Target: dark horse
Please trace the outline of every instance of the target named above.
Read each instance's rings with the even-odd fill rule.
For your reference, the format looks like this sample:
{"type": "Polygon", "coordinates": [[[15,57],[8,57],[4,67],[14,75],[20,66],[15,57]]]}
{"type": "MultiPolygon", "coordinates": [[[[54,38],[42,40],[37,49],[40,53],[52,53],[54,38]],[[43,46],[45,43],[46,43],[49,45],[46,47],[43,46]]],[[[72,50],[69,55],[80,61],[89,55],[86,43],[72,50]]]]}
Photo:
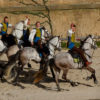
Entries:
{"type": "Polygon", "coordinates": [[[1,39],[3,42],[7,47],[8,49],[11,45],[12,46],[16,44],[16,38],[11,34],[4,34],[3,36],[2,34],[2,39],[1,39]]]}

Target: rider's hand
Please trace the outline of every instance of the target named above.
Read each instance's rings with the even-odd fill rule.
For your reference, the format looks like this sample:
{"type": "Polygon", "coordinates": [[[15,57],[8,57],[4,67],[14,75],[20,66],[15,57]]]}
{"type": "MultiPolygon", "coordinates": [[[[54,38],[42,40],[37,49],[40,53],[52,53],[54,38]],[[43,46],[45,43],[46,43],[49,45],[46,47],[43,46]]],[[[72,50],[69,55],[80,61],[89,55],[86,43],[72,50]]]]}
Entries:
{"type": "Polygon", "coordinates": [[[12,29],[15,29],[15,26],[12,26],[12,29]]]}
{"type": "Polygon", "coordinates": [[[79,37],[78,39],[75,40],[80,41],[79,37]]]}
{"type": "Polygon", "coordinates": [[[0,39],[2,39],[2,35],[0,35],[0,39]]]}
{"type": "Polygon", "coordinates": [[[31,45],[33,46],[34,44],[32,41],[31,45]]]}

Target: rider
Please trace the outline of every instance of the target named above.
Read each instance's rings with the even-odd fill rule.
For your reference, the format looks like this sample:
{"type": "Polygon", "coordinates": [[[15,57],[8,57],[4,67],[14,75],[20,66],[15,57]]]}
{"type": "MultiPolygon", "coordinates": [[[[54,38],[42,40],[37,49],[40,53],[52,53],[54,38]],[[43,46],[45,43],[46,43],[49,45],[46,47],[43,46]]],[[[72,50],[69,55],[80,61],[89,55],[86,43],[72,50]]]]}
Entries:
{"type": "Polygon", "coordinates": [[[1,31],[0,34],[2,41],[8,44],[7,47],[8,45],[8,47],[13,45],[16,44],[14,36],[12,34],[8,34],[7,32],[9,27],[10,29],[12,27],[13,28],[12,24],[9,24],[8,19],[8,17],[6,15],[4,18],[4,22],[0,24],[1,31]]]}
{"type": "Polygon", "coordinates": [[[67,35],[68,33],[68,37],[67,48],[68,46],[71,42],[75,42],[75,34],[76,28],[72,26],[76,26],[72,23],[71,25],[71,29],[68,30],[67,35]]]}
{"type": "Polygon", "coordinates": [[[84,62],[84,64],[86,67],[90,64],[92,63],[87,61],[89,60],[87,60],[82,49],[76,47],[74,41],[75,43],[75,37],[76,25],[75,24],[71,24],[71,30],[67,31],[69,32],[68,39],[68,47],[71,51],[75,51],[80,54],[80,55],[84,62]]]}
{"type": "Polygon", "coordinates": [[[29,46],[30,43],[29,42],[28,37],[29,39],[30,29],[29,31],[30,26],[29,28],[30,22],[30,20],[27,16],[26,19],[24,22],[23,34],[22,39],[27,47],[28,46],[29,46]]]}
{"type": "Polygon", "coordinates": [[[4,22],[0,24],[1,31],[0,34],[1,35],[7,34],[8,28],[8,27],[12,27],[12,24],[9,24],[8,19],[8,17],[6,15],[4,18],[4,22]]]}
{"type": "MultiPolygon", "coordinates": [[[[46,53],[47,51],[45,53],[44,47],[43,49],[42,41],[46,40],[45,39],[44,33],[45,35],[44,29],[41,28],[41,25],[39,21],[37,21],[35,25],[36,25],[36,29],[35,27],[31,32],[29,37],[29,41],[30,41],[32,46],[36,45],[37,47],[38,52],[40,53],[40,57],[44,57],[42,58],[47,57],[48,54],[46,53]]],[[[46,48],[46,50],[47,50],[47,49],[46,48]]]]}

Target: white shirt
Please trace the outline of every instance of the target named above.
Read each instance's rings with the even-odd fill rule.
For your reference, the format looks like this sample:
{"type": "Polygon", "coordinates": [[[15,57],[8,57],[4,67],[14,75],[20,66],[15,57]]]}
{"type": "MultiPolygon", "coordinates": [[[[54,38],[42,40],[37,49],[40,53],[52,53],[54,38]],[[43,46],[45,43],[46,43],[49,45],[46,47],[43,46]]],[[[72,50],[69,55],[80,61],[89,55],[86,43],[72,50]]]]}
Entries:
{"type": "MultiPolygon", "coordinates": [[[[34,29],[30,32],[29,41],[32,43],[34,40],[34,38],[36,34],[36,29],[34,29]]],[[[41,35],[42,40],[45,40],[44,31],[42,28],[42,37],[41,35]]]]}
{"type": "Polygon", "coordinates": [[[3,25],[0,23],[0,27],[1,29],[3,25]]]}
{"type": "Polygon", "coordinates": [[[29,19],[27,18],[24,22],[24,30],[28,30],[26,29],[30,26],[28,25],[27,24],[29,19]]]}
{"type": "MultiPolygon", "coordinates": [[[[4,27],[3,26],[1,22],[0,24],[0,28],[4,27]]],[[[12,24],[8,24],[8,27],[12,27],[12,24]]]]}
{"type": "Polygon", "coordinates": [[[70,31],[69,29],[67,33],[68,35],[68,36],[72,37],[72,34],[75,34],[72,30],[71,28],[70,31]]]}

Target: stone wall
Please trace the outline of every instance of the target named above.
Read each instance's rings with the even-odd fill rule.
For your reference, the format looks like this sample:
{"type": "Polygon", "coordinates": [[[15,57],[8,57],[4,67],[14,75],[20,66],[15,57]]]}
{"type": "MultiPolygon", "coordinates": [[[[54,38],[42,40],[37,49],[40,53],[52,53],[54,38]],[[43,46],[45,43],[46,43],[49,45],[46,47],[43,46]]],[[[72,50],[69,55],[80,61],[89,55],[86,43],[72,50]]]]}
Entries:
{"type": "MultiPolygon", "coordinates": [[[[83,8],[85,9],[73,9],[69,10],[65,9],[57,10],[56,9],[51,11],[50,15],[51,15],[52,22],[53,28],[53,34],[56,35],[63,35],[61,36],[66,37],[67,30],[70,28],[70,24],[73,23],[75,23],[77,27],[77,30],[76,35],[79,36],[83,36],[89,34],[100,35],[100,9],[87,9],[83,8]]],[[[84,3],[99,3],[99,0],[74,0],[74,2],[71,1],[73,0],[57,0],[60,2],[56,2],[56,0],[50,0],[49,3],[50,4],[54,3],[55,4],[70,4],[79,3],[77,4],[84,3]],[[67,1],[69,2],[66,2],[67,1]]],[[[25,15],[21,14],[23,15],[16,15],[5,13],[1,13],[0,16],[0,22],[2,22],[3,18],[3,17],[7,15],[9,18],[9,22],[13,24],[13,25],[21,20],[25,19],[26,13],[25,15]]],[[[41,21],[42,23],[45,19],[40,18],[36,16],[28,15],[29,16],[31,20],[31,24],[35,23],[37,21],[41,21]]],[[[47,24],[45,24],[46,27],[49,31],[49,28],[47,24]]],[[[2,2],[3,6],[5,2],[2,2]]],[[[4,1],[2,0],[0,0],[0,1],[4,1]]],[[[6,0],[8,1],[10,0],[6,0]]]]}

